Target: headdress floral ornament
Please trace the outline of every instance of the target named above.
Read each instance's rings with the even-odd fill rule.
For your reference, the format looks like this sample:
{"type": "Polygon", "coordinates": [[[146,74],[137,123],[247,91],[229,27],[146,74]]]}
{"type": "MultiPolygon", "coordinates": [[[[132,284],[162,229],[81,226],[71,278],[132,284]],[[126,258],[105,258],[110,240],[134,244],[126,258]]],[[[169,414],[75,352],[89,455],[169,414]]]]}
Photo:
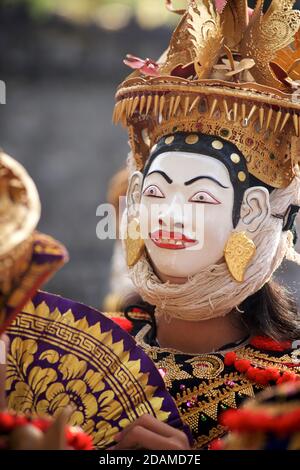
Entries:
{"type": "MultiPolygon", "coordinates": [[[[293,10],[294,0],[273,0],[267,11],[263,14],[264,0],[257,0],[254,11],[250,13],[246,0],[213,1],[209,0],[189,0],[186,10],[177,12],[183,14],[179,24],[174,32],[167,50],[158,61],[154,77],[141,65],[120,86],[116,94],[116,104],[113,118],[116,123],[120,121],[129,131],[130,141],[137,168],[142,170],[151,150],[161,137],[180,131],[187,132],[199,132],[222,137],[234,143],[246,158],[249,172],[264,183],[276,188],[284,188],[288,186],[297,171],[299,159],[300,105],[299,95],[295,86],[300,73],[300,50],[299,43],[300,11],[293,10]]],[[[167,1],[170,8],[173,2],[167,1]]]]}

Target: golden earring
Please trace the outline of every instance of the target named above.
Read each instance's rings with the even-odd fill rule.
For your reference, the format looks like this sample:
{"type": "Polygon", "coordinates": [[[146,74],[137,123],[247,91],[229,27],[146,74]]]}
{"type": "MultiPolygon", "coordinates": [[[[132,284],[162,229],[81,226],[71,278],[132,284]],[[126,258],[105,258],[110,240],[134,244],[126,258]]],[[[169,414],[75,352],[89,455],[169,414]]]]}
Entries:
{"type": "Polygon", "coordinates": [[[139,219],[135,218],[128,223],[127,232],[126,243],[126,247],[127,263],[128,267],[133,267],[139,260],[142,255],[144,248],[144,241],[141,236],[139,219]],[[130,236],[132,233],[133,237],[130,236]]]}
{"type": "Polygon", "coordinates": [[[248,267],[256,252],[256,247],[253,241],[249,238],[245,232],[233,232],[229,238],[225,247],[224,252],[225,260],[228,268],[232,276],[235,280],[239,282],[243,282],[244,280],[245,273],[248,267]]]}

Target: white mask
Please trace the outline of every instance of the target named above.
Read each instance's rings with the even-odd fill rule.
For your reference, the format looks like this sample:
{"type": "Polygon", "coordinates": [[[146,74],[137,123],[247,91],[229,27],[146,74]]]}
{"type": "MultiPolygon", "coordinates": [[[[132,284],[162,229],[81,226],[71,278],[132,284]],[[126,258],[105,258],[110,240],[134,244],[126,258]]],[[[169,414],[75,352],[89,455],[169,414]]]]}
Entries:
{"type": "Polygon", "coordinates": [[[143,182],[140,213],[141,229],[143,235],[149,236],[145,238],[145,245],[154,267],[161,279],[180,278],[185,279],[197,273],[204,268],[217,263],[222,259],[224,247],[233,229],[233,223],[232,219],[234,198],[234,191],[227,168],[222,162],[210,156],[185,152],[172,151],[161,154],[153,161],[143,182]]]}
{"type": "Polygon", "coordinates": [[[296,177],[290,186],[283,190],[274,190],[270,197],[266,188],[259,186],[245,189],[236,226],[233,227],[233,206],[238,203],[234,199],[234,189],[226,166],[216,158],[205,155],[174,151],[160,154],[153,160],[145,178],[141,172],[135,172],[130,179],[127,199],[128,215],[128,223],[132,214],[140,220],[142,235],[145,241],[148,258],[143,254],[140,259],[130,270],[131,279],[144,300],[156,306],[156,313],[192,321],[203,320],[224,315],[230,311],[263,286],[280,264],[285,254],[291,252],[289,232],[282,232],[283,220],[277,215],[284,215],[289,207],[295,200],[295,194],[299,194],[300,182],[296,177]],[[245,232],[254,242],[257,249],[254,257],[247,269],[244,282],[240,283],[235,281],[229,272],[223,257],[223,251],[227,241],[233,230],[239,232],[245,232]],[[185,217],[185,212],[178,209],[186,204],[203,208],[202,226],[203,232],[195,241],[199,243],[177,250],[162,246],[145,235],[158,231],[161,223],[172,221],[175,228],[188,236],[195,231],[195,220],[193,216],[185,217]],[[163,201],[167,203],[160,216],[149,221],[147,206],[163,205],[163,201]],[[211,177],[200,179],[188,185],[183,183],[200,176],[211,177]],[[152,173],[153,171],[166,173],[168,181],[161,173],[152,173]],[[196,194],[201,203],[193,201],[196,194]],[[221,186],[210,179],[218,180],[221,186]],[[271,217],[272,212],[277,217],[271,217]]]}

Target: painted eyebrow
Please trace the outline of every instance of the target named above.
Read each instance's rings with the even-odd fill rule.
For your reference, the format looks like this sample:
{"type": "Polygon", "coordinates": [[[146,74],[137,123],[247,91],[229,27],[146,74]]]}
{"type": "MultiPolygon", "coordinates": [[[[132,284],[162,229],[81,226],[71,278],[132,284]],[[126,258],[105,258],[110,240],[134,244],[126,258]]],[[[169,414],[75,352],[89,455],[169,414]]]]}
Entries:
{"type": "Polygon", "coordinates": [[[157,173],[161,175],[169,184],[172,184],[173,182],[173,180],[164,172],[160,170],[155,170],[150,173],[148,173],[146,177],[147,177],[153,174],[157,173]]]}
{"type": "Polygon", "coordinates": [[[206,179],[208,179],[212,181],[221,187],[225,189],[229,189],[229,187],[225,186],[216,179],[212,177],[208,176],[198,176],[184,183],[187,187],[188,186],[199,180],[206,179]]]}

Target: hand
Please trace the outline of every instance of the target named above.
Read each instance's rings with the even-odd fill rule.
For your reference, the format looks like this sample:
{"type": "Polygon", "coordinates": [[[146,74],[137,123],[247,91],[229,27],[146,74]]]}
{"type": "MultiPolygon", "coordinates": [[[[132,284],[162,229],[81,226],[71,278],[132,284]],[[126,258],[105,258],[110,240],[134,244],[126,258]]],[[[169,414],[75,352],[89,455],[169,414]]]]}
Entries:
{"type": "Polygon", "coordinates": [[[41,450],[65,450],[69,449],[67,445],[66,438],[66,428],[71,416],[72,412],[72,408],[69,406],[62,410],[58,417],[54,420],[51,426],[48,431],[44,435],[40,447],[41,450]]]}
{"type": "Polygon", "coordinates": [[[150,450],[189,450],[190,446],[186,434],[158,420],[150,415],[144,414],[115,437],[116,445],[109,450],[149,449],[150,450]]]}

